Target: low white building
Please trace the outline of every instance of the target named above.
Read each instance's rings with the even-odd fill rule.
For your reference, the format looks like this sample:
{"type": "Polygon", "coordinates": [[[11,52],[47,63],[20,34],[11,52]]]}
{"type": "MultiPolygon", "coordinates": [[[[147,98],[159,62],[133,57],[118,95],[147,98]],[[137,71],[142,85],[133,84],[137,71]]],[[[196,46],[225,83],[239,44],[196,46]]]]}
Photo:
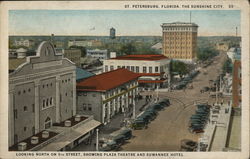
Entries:
{"type": "Polygon", "coordinates": [[[16,50],[17,56],[17,58],[25,58],[27,53],[27,50],[23,48],[20,48],[16,50]]]}
{"type": "Polygon", "coordinates": [[[120,68],[125,68],[133,72],[139,73],[141,76],[138,82],[139,82],[141,86],[146,87],[156,88],[157,86],[164,87],[168,87],[168,86],[170,82],[170,72],[169,68],[170,64],[170,59],[163,55],[157,54],[149,54],[147,55],[128,55],[111,58],[107,60],[104,60],[103,71],[105,72],[113,70],[120,68]]]}
{"type": "Polygon", "coordinates": [[[32,40],[26,40],[23,39],[19,40],[15,40],[14,45],[17,46],[21,46],[30,47],[34,45],[34,41],[32,40]]]}
{"type": "Polygon", "coordinates": [[[101,61],[108,59],[108,50],[104,49],[106,50],[95,49],[91,50],[89,49],[85,52],[87,52],[87,56],[91,56],[92,57],[100,60],[101,61]]]}

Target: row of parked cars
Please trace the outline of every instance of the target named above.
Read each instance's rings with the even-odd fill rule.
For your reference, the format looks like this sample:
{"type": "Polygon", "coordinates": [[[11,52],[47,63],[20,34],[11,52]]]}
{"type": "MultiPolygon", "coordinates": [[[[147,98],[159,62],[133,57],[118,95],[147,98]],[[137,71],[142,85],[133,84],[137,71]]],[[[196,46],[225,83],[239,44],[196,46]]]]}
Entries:
{"type": "Polygon", "coordinates": [[[170,103],[169,99],[165,99],[167,98],[164,99],[159,102],[149,106],[150,107],[147,107],[145,111],[138,116],[131,124],[131,128],[136,130],[141,129],[147,128],[147,126],[150,122],[154,120],[158,114],[158,110],[159,111],[170,105],[170,103]]]}
{"type": "Polygon", "coordinates": [[[101,138],[99,141],[100,145],[99,151],[115,151],[119,150],[122,145],[128,140],[132,138],[132,130],[128,128],[124,127],[120,129],[116,131],[115,131],[109,135],[109,136],[105,138],[101,138]]]}
{"type": "Polygon", "coordinates": [[[183,78],[183,80],[176,85],[175,88],[175,89],[179,90],[185,87],[186,87],[187,84],[191,82],[193,78],[194,78],[199,74],[199,70],[197,70],[192,72],[187,76],[188,77],[183,78]]]}
{"type": "Polygon", "coordinates": [[[190,132],[195,133],[202,133],[209,118],[210,112],[210,108],[211,106],[207,104],[196,104],[197,108],[195,114],[193,114],[190,118],[190,123],[189,128],[190,132]]]}

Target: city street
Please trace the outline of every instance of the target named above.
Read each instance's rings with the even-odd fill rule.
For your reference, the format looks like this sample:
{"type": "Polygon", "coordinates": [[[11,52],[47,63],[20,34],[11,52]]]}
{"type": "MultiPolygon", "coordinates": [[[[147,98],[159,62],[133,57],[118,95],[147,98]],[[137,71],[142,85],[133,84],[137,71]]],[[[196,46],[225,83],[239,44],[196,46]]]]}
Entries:
{"type": "MultiPolygon", "coordinates": [[[[122,147],[122,151],[178,151],[180,148],[180,141],[183,139],[190,139],[198,142],[198,139],[201,134],[193,134],[188,131],[188,124],[190,116],[194,113],[196,108],[194,103],[205,102],[209,102],[209,104],[213,104],[216,100],[209,98],[209,92],[201,93],[200,94],[200,90],[204,87],[209,85],[209,80],[215,80],[217,76],[220,72],[223,64],[223,62],[226,58],[226,54],[221,54],[214,58],[214,62],[209,66],[205,69],[200,70],[201,73],[195,78],[193,80],[193,89],[179,90],[175,90],[171,92],[159,92],[159,97],[166,97],[170,99],[171,105],[164,110],[160,112],[156,119],[150,123],[147,129],[133,131],[134,138],[133,138],[126,144],[122,147]],[[203,74],[204,70],[207,74],[203,74]]],[[[157,94],[154,92],[144,92],[144,95],[149,94],[157,94]]]]}

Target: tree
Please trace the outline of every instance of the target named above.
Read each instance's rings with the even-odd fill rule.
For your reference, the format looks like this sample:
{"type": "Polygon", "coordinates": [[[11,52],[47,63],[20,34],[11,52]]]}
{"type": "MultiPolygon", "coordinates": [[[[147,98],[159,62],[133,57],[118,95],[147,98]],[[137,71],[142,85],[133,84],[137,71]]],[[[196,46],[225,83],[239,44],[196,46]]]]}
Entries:
{"type": "Polygon", "coordinates": [[[224,63],[223,66],[223,72],[226,73],[232,73],[232,63],[231,59],[228,58],[224,63]]]}
{"type": "Polygon", "coordinates": [[[187,66],[188,65],[183,62],[179,61],[171,61],[171,66],[170,66],[171,68],[171,72],[174,72],[179,74],[181,78],[188,73],[189,73],[189,71],[187,66]]]}
{"type": "Polygon", "coordinates": [[[202,61],[208,60],[208,59],[213,57],[219,54],[219,52],[215,49],[211,47],[205,47],[203,48],[198,48],[197,58],[202,61]]]}
{"type": "Polygon", "coordinates": [[[68,48],[72,49],[70,48],[79,49],[81,50],[81,57],[85,57],[86,55],[86,48],[82,46],[79,46],[73,45],[68,48]]]}
{"type": "Polygon", "coordinates": [[[136,52],[136,48],[134,44],[133,43],[129,43],[124,45],[123,45],[120,50],[121,53],[123,54],[130,55],[135,53],[136,52]]]}

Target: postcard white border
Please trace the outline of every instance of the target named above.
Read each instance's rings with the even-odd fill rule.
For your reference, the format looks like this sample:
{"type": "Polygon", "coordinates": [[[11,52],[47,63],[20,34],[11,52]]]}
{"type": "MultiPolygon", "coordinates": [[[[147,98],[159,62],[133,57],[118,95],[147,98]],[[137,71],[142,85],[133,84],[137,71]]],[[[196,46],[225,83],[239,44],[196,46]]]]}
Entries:
{"type": "MultiPolygon", "coordinates": [[[[242,148],[242,152],[180,152],[185,156],[181,157],[163,157],[166,158],[188,158],[192,159],[199,158],[227,158],[242,159],[249,158],[249,85],[249,15],[249,5],[247,0],[241,1],[70,1],[34,1],[30,2],[16,1],[0,2],[0,17],[1,15],[0,32],[1,37],[0,42],[0,86],[1,91],[0,98],[1,103],[0,114],[0,124],[1,128],[0,135],[0,158],[33,158],[35,157],[18,157],[15,152],[8,152],[8,127],[7,123],[8,119],[8,10],[21,10],[30,9],[34,10],[38,9],[55,10],[99,10],[125,10],[124,5],[129,4],[159,4],[157,5],[166,4],[170,5],[179,4],[193,4],[202,5],[206,4],[219,5],[223,5],[224,9],[211,9],[207,8],[203,9],[191,9],[194,10],[231,10],[227,5],[232,4],[236,7],[232,10],[241,10],[241,25],[242,47],[242,91],[243,95],[242,100],[242,148]]],[[[176,8],[172,9],[167,9],[168,10],[191,10],[189,9],[179,9],[176,8]]],[[[52,158],[68,158],[70,157],[59,157],[49,156],[52,158]]],[[[102,156],[101,158],[118,158],[116,157],[106,157],[102,156]]],[[[147,157],[131,157],[134,158],[149,158],[147,157]]],[[[132,9],[135,10],[147,10],[144,8],[142,9],[132,9]]],[[[35,158],[46,158],[44,156],[38,157],[35,158]]],[[[85,157],[88,158],[97,158],[95,157],[85,157]]],[[[129,158],[127,157],[118,157],[120,158],[129,158]]],[[[77,158],[79,157],[71,157],[69,158],[77,158]]],[[[156,158],[163,158],[161,157],[153,157],[156,158]]],[[[35,151],[30,153],[36,153],[35,151]]],[[[170,151],[165,153],[171,153],[170,151]]],[[[162,8],[162,10],[167,10],[162,8]]]]}

